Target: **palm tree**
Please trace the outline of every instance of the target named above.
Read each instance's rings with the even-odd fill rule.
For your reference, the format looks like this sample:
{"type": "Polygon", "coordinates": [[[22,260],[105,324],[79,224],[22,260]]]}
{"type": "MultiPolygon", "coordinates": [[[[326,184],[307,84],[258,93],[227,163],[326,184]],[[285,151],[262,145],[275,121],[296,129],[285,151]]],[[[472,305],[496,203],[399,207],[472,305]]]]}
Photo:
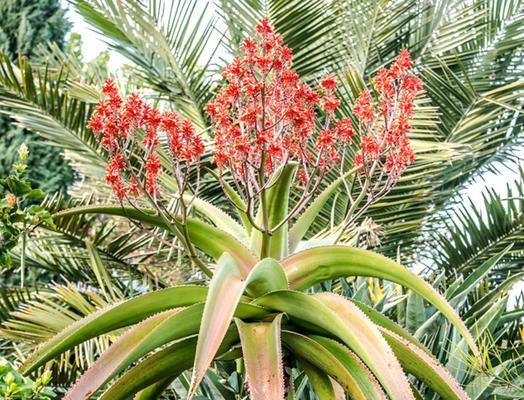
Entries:
{"type": "MultiPolygon", "coordinates": [[[[336,72],[339,83],[337,94],[343,100],[338,114],[348,116],[359,92],[381,66],[390,63],[402,47],[409,49],[424,82],[425,93],[417,99],[411,139],[418,157],[394,189],[368,210],[343,239],[351,243],[368,246],[411,267],[427,264],[436,288],[446,292],[446,298],[459,309],[478,340],[485,340],[485,350],[492,365],[490,379],[469,365],[458,366],[450,351],[463,345],[453,329],[437,327],[440,316],[417,295],[376,281],[389,294],[376,302],[368,296],[369,284],[366,280],[334,280],[321,285],[346,294],[384,312],[422,340],[468,389],[470,397],[485,398],[495,395],[516,396],[518,386],[507,385],[510,376],[522,380],[523,370],[517,366],[523,347],[515,347],[523,305],[521,301],[513,311],[507,307],[507,290],[522,278],[523,202],[522,181],[506,196],[485,192],[485,213],[477,213],[475,207],[462,206],[458,193],[484,172],[497,170],[498,162],[510,163],[518,160],[516,151],[522,141],[524,3],[510,0],[375,0],[339,1],[221,0],[206,6],[197,1],[151,2],[104,0],[72,0],[75,9],[107,41],[111,49],[127,58],[125,89],[143,88],[151,99],[171,106],[203,130],[211,127],[203,108],[223,82],[218,71],[231,56],[238,54],[242,36],[252,33],[257,19],[268,16],[293,51],[295,69],[307,82],[315,82],[325,70],[336,72]],[[365,243],[364,215],[384,230],[380,245],[365,243]],[[495,303],[482,301],[485,296],[495,303]]],[[[37,133],[64,150],[74,168],[84,177],[84,185],[73,190],[78,203],[88,189],[97,188],[94,197],[83,202],[101,202],[111,198],[102,181],[107,156],[85,125],[99,98],[97,89],[104,77],[85,77],[79,64],[52,46],[47,65],[34,65],[23,59],[17,67],[4,57],[0,64],[0,102],[20,125],[37,133]]],[[[159,237],[147,241],[136,225],[126,236],[129,246],[107,233],[94,243],[117,286],[126,287],[124,270],[130,270],[139,281],[146,273],[136,273],[137,265],[147,258],[161,264],[177,255],[167,231],[157,226],[153,233],[159,237]]],[[[48,268],[66,254],[71,262],[69,280],[89,275],[92,286],[99,286],[96,274],[84,263],[90,253],[78,226],[87,223],[74,216],[59,223],[52,243],[35,236],[35,260],[29,258],[34,268],[48,268]]],[[[348,206],[348,198],[342,190],[332,194],[307,234],[306,239],[324,240],[340,225],[348,206]]],[[[223,207],[219,200],[220,187],[211,179],[202,178],[204,199],[223,207]]],[[[168,190],[175,187],[169,176],[162,183],[168,190]]],[[[417,389],[430,399],[433,393],[424,386],[417,389]]],[[[65,206],[53,201],[53,212],[65,206]]],[[[326,180],[326,186],[337,178],[333,175],[326,180]]],[[[298,388],[302,378],[296,377],[298,388]]]]}

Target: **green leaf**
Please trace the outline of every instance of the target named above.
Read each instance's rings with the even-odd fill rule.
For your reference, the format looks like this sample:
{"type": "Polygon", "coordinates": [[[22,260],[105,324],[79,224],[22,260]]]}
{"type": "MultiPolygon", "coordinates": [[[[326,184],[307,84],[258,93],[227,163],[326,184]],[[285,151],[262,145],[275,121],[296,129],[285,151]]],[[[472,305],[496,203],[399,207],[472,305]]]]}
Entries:
{"type": "MultiPolygon", "coordinates": [[[[151,317],[127,331],[105,352],[98,359],[77,382],[68,394],[70,399],[86,399],[106,382],[148,353],[172,341],[197,334],[205,311],[204,304],[199,303],[182,310],[177,309],[166,311],[156,316],[151,317]]],[[[241,304],[233,310],[233,315],[243,318],[250,318],[265,315],[263,310],[248,304],[241,304]]],[[[214,354],[218,351],[225,336],[224,333],[214,354]]],[[[226,333],[229,326],[229,322],[226,326],[226,333]]]]}
{"type": "Polygon", "coordinates": [[[95,246],[88,240],[85,241],[91,263],[91,266],[95,274],[99,286],[101,290],[103,295],[108,299],[108,291],[114,301],[118,298],[114,291],[112,283],[111,278],[106,268],[103,263],[99,253],[95,246]]]}
{"type": "Polygon", "coordinates": [[[312,336],[312,338],[320,344],[341,362],[344,367],[349,371],[350,371],[357,383],[362,389],[365,394],[367,399],[386,399],[386,395],[374,376],[359,358],[345,346],[334,340],[319,336],[312,336]]]}
{"type": "Polygon", "coordinates": [[[522,272],[509,277],[475,303],[465,314],[464,317],[468,319],[473,317],[477,317],[479,318],[487,312],[487,311],[497,299],[503,296],[516,284],[524,279],[524,272],[522,272]]]}
{"type": "Polygon", "coordinates": [[[375,309],[364,304],[356,301],[352,300],[354,304],[370,318],[373,323],[379,326],[381,332],[385,330],[393,332],[409,342],[425,351],[428,351],[422,344],[405,329],[390,319],[386,316],[375,309]]]}
{"type": "MultiPolygon", "coordinates": [[[[141,399],[150,398],[147,392],[155,392],[156,388],[151,386],[161,386],[159,390],[166,387],[180,374],[192,366],[194,360],[197,337],[193,336],[176,342],[146,358],[130,369],[117,379],[111,385],[102,395],[100,400],[121,400],[130,398],[134,393],[139,393],[136,398],[141,399]]],[[[238,335],[236,328],[232,327],[225,336],[219,349],[218,354],[225,352],[232,346],[238,342],[238,335]]]]}
{"type": "MultiPolygon", "coordinates": [[[[161,397],[162,393],[170,386],[173,380],[172,376],[162,380],[158,381],[142,390],[137,393],[136,394],[133,400],[155,400],[161,397]]],[[[173,365],[169,365],[169,369],[174,369],[173,365]]],[[[126,398],[124,397],[113,397],[116,398],[126,398]]]]}
{"type": "Polygon", "coordinates": [[[513,246],[512,242],[507,247],[497,254],[491,257],[486,261],[484,262],[470,274],[466,278],[462,284],[450,295],[450,301],[452,304],[462,298],[465,298],[475,287],[480,282],[485,278],[494,266],[510,251],[513,246]]]}
{"type": "Polygon", "coordinates": [[[337,337],[356,353],[371,370],[386,390],[392,397],[410,399],[412,396],[409,384],[393,353],[374,324],[351,302],[339,296],[329,293],[324,293],[313,296],[308,296],[300,292],[286,291],[276,291],[268,294],[255,300],[254,303],[277,311],[286,313],[292,318],[293,322],[298,324],[304,321],[308,326],[315,325],[337,337]]]}
{"type": "Polygon", "coordinates": [[[247,239],[246,234],[242,226],[229,215],[221,209],[210,203],[198,197],[194,197],[191,195],[184,195],[184,199],[187,203],[192,202],[193,207],[209,219],[220,229],[235,237],[243,243],[247,243],[247,239]]]}
{"type": "Polygon", "coordinates": [[[336,192],[340,185],[350,174],[354,173],[356,169],[352,169],[340,177],[335,180],[329,185],[314,199],[297,219],[289,230],[289,252],[293,253],[307,232],[311,225],[331,196],[336,192]]]}
{"type": "Polygon", "coordinates": [[[217,181],[221,181],[221,187],[224,191],[227,197],[234,205],[233,209],[235,210],[248,236],[251,234],[253,227],[246,212],[240,210],[247,210],[247,206],[244,202],[240,196],[226,180],[222,179],[214,170],[208,169],[208,173],[209,171],[217,181]]]}
{"type": "Polygon", "coordinates": [[[467,400],[468,396],[459,384],[443,366],[432,356],[427,352],[422,350],[417,346],[398,335],[390,331],[384,330],[383,335],[397,357],[404,370],[426,384],[444,399],[457,400],[467,400]]]}
{"type": "Polygon", "coordinates": [[[287,283],[281,267],[276,261],[268,259],[263,260],[256,264],[246,279],[235,261],[228,253],[224,253],[217,265],[217,270],[210,283],[208,296],[205,303],[204,313],[198,339],[192,380],[188,398],[192,396],[215,354],[230,323],[238,303],[246,288],[251,287],[258,293],[276,288],[287,287],[287,283]]]}
{"type": "Polygon", "coordinates": [[[211,362],[215,356],[221,342],[225,335],[230,324],[235,310],[245,288],[244,278],[242,272],[235,261],[228,253],[224,253],[218,261],[216,271],[210,282],[208,295],[206,300],[198,338],[192,378],[190,387],[188,391],[188,399],[191,399],[211,362]]]}
{"type": "Polygon", "coordinates": [[[337,400],[335,390],[332,382],[329,376],[321,369],[316,367],[312,364],[308,362],[301,358],[300,363],[302,368],[306,374],[319,400],[337,400]]]}
{"type": "Polygon", "coordinates": [[[365,368],[362,364],[356,364],[346,365],[323,345],[317,341],[313,339],[295,332],[287,331],[283,331],[282,336],[285,344],[293,354],[297,356],[300,362],[304,360],[308,363],[319,369],[321,372],[329,375],[345,389],[350,395],[352,399],[384,399],[386,396],[376,396],[376,389],[366,393],[366,385],[362,386],[359,380],[362,367],[365,368]]]}
{"type": "MultiPolygon", "coordinates": [[[[504,296],[491,306],[471,327],[471,331],[477,340],[481,335],[489,329],[496,327],[498,321],[507,306],[508,297],[504,296]]],[[[456,346],[452,346],[452,351],[446,366],[458,380],[462,380],[462,379],[466,372],[467,362],[467,345],[464,338],[457,341],[456,346]]]]}
{"type": "Polygon", "coordinates": [[[257,297],[276,290],[288,289],[288,284],[286,275],[281,265],[275,260],[268,258],[266,258],[257,263],[249,273],[247,289],[249,293],[257,297]]]}
{"type": "Polygon", "coordinates": [[[339,277],[358,276],[374,277],[391,281],[412,290],[417,293],[437,308],[458,330],[465,339],[480,365],[482,364],[479,350],[473,338],[464,323],[449,303],[426,282],[399,264],[379,254],[366,250],[344,246],[325,246],[306,250],[292,255],[280,262],[286,271],[291,288],[298,289],[303,289],[328,279],[334,279],[339,277]]]}
{"type": "MultiPolygon", "coordinates": [[[[288,213],[289,198],[291,186],[297,166],[293,161],[275,171],[270,179],[269,188],[266,194],[267,198],[268,228],[274,228],[283,220],[287,217],[288,213]]],[[[268,256],[279,260],[288,254],[288,221],[269,237],[269,252],[268,256]]],[[[261,254],[262,238],[263,233],[255,229],[251,232],[251,248],[257,254],[261,254]]],[[[258,225],[262,224],[262,214],[260,208],[256,217],[258,225]]]]}
{"type": "Polygon", "coordinates": [[[29,198],[34,198],[32,199],[45,197],[45,194],[41,189],[37,188],[36,189],[32,189],[26,196],[29,198]]]}
{"type": "Polygon", "coordinates": [[[66,395],[66,399],[87,399],[114,376],[126,368],[139,358],[155,348],[169,341],[195,333],[198,328],[198,319],[202,311],[202,306],[198,304],[182,311],[178,309],[166,311],[155,315],[143,321],[126,332],[101,355],[96,361],[79,379],[66,395]]]}
{"type": "MultiPolygon", "coordinates": [[[[246,276],[251,268],[257,261],[253,254],[239,241],[234,237],[227,233],[217,228],[203,222],[192,219],[188,219],[188,229],[190,238],[193,243],[205,253],[216,260],[226,251],[230,253],[236,260],[246,276]]],[[[130,218],[165,229],[169,229],[161,217],[156,215],[155,211],[150,209],[144,209],[138,210],[132,207],[122,207],[118,205],[104,204],[106,205],[95,205],[73,208],[61,211],[53,215],[55,219],[72,215],[93,214],[105,214],[130,218]]]]}
{"type": "MultiPolygon", "coordinates": [[[[454,290],[447,296],[451,305],[457,308],[461,306],[465,302],[468,295],[489,273],[491,270],[500,260],[511,249],[512,245],[510,245],[500,253],[493,256],[483,263],[471,274],[454,290]]],[[[430,329],[441,314],[437,311],[420,326],[415,333],[415,337],[420,338],[430,329]]]]}
{"type": "Polygon", "coordinates": [[[423,298],[414,292],[410,290],[408,294],[406,308],[406,325],[407,329],[411,332],[415,332],[426,320],[426,310],[423,302],[423,298]]]}
{"type": "Polygon", "coordinates": [[[103,334],[141,321],[156,313],[177,307],[183,307],[204,301],[208,291],[206,287],[200,286],[180,286],[172,288],[159,290],[145,294],[105,308],[93,313],[71,325],[43,344],[28,358],[21,368],[22,372],[27,374],[64,351],[68,350],[80,343],[103,334]]]}
{"type": "Polygon", "coordinates": [[[250,395],[250,399],[255,400],[267,400],[265,399],[283,400],[285,392],[284,387],[284,378],[282,362],[281,337],[280,331],[281,327],[282,314],[278,314],[271,323],[267,322],[261,322],[245,323],[238,319],[235,320],[240,336],[243,358],[246,370],[247,380],[250,395]]]}

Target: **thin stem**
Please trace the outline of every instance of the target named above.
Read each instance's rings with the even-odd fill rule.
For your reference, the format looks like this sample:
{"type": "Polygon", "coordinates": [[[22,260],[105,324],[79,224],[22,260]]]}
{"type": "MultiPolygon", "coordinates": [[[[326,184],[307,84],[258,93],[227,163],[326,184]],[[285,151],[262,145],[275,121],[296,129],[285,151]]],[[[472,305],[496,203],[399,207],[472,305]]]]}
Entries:
{"type": "Polygon", "coordinates": [[[20,276],[21,282],[21,288],[24,288],[26,261],[26,238],[25,223],[24,225],[24,229],[22,235],[22,244],[21,265],[21,278],[20,276]]]}
{"type": "MultiPolygon", "coordinates": [[[[142,192],[153,206],[168,228],[173,234],[179,238],[191,260],[203,273],[209,277],[212,277],[212,272],[200,259],[197,255],[192,243],[189,239],[187,232],[182,232],[178,227],[178,222],[175,217],[171,216],[167,210],[162,210],[157,202],[143,186],[139,185],[142,192]],[[171,221],[167,220],[166,213],[171,217],[171,221]]],[[[127,157],[124,157],[128,170],[137,182],[140,182],[139,177],[137,177],[127,157]]]]}

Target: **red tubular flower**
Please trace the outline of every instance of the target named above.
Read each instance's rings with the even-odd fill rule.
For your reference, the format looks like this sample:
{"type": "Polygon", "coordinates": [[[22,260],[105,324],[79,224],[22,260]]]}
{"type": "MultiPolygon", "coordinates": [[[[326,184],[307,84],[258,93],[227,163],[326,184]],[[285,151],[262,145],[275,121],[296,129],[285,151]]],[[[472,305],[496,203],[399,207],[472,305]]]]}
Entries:
{"type": "Polygon", "coordinates": [[[352,110],[354,115],[358,118],[361,123],[366,124],[371,122],[374,118],[374,112],[371,95],[367,90],[365,90],[360,92],[358,97],[355,102],[352,110]]]}
{"type": "Polygon", "coordinates": [[[320,86],[326,91],[330,93],[331,93],[335,90],[336,86],[336,81],[335,77],[331,74],[327,74],[322,77],[322,78],[320,82],[320,86]]]}
{"type": "Polygon", "coordinates": [[[302,177],[310,177],[306,170],[314,170],[319,168],[324,172],[334,161],[333,153],[338,139],[350,137],[350,126],[346,123],[334,132],[330,126],[325,126],[323,133],[317,133],[316,126],[318,119],[317,110],[322,109],[329,115],[328,123],[334,123],[332,115],[341,102],[335,96],[336,81],[333,75],[328,74],[323,76],[320,81],[321,94],[301,81],[292,67],[292,50],[283,44],[281,36],[275,33],[268,19],[262,19],[256,27],[257,34],[253,37],[244,39],[241,48],[243,54],[232,61],[222,72],[228,83],[219,91],[215,99],[206,105],[205,110],[211,118],[214,128],[214,161],[221,170],[228,169],[239,182],[245,184],[262,170],[269,175],[284,162],[297,161],[304,172],[300,173],[302,177]],[[314,146],[321,150],[319,154],[311,155],[308,149],[314,146]]]}
{"type": "Polygon", "coordinates": [[[384,67],[380,68],[373,81],[374,87],[378,93],[378,105],[379,113],[375,116],[373,101],[368,91],[362,91],[354,104],[353,111],[361,125],[361,143],[360,150],[355,161],[355,165],[361,165],[367,168],[372,168],[371,164],[378,160],[378,165],[389,173],[391,182],[396,180],[414,160],[414,153],[410,145],[407,135],[411,129],[409,119],[413,114],[414,100],[416,95],[422,88],[422,80],[410,72],[412,64],[408,51],[403,48],[389,69],[384,67]]]}
{"type": "Polygon", "coordinates": [[[396,59],[393,63],[390,69],[391,74],[397,79],[401,78],[405,75],[408,70],[412,68],[412,63],[410,55],[408,51],[404,47],[399,53],[396,59]]]}
{"type": "Polygon", "coordinates": [[[112,188],[113,192],[119,200],[123,199],[125,197],[126,193],[125,185],[122,176],[122,171],[125,167],[125,161],[124,157],[122,153],[118,152],[110,159],[107,165],[106,169],[106,173],[105,180],[112,188]]]}
{"type": "Polygon", "coordinates": [[[158,193],[157,177],[161,170],[161,165],[156,150],[159,143],[159,133],[164,132],[167,138],[169,153],[178,169],[175,173],[177,177],[186,173],[190,167],[189,163],[198,161],[204,151],[204,146],[202,140],[196,133],[190,121],[181,119],[176,113],[168,112],[162,112],[148,105],[135,93],[122,100],[114,83],[108,79],[102,89],[104,97],[99,103],[87,126],[96,134],[102,147],[108,152],[109,156],[105,180],[112,188],[115,195],[121,200],[128,195],[138,197],[143,189],[153,196],[158,193]],[[146,160],[142,176],[138,176],[141,169],[135,170],[124,156],[131,150],[142,152],[141,156],[146,160]],[[137,148],[137,137],[142,137],[143,150],[137,148]],[[183,173],[179,161],[183,161],[185,165],[183,173]]]}
{"type": "Polygon", "coordinates": [[[348,117],[344,117],[337,121],[336,125],[335,132],[337,136],[341,141],[341,142],[345,144],[350,142],[351,138],[354,134],[352,127],[351,119],[348,117]]]}
{"type": "Polygon", "coordinates": [[[156,153],[152,153],[149,157],[146,162],[145,171],[145,184],[146,190],[149,194],[154,195],[156,194],[158,189],[156,179],[157,181],[157,176],[160,170],[160,162],[156,153]]]}

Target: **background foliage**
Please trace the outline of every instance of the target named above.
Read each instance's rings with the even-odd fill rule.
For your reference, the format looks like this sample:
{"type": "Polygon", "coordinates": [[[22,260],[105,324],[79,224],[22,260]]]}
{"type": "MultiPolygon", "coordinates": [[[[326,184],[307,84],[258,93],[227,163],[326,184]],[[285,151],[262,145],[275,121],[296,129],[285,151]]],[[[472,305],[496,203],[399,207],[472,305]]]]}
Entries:
{"type": "MultiPolygon", "coordinates": [[[[360,224],[349,231],[345,241],[379,251],[420,272],[457,308],[481,344],[490,368],[487,375],[458,362],[455,356],[463,345],[455,331],[443,324],[438,312],[415,294],[380,280],[336,280],[317,285],[314,289],[337,291],[386,314],[420,339],[453,374],[473,398],[521,398],[524,384],[522,319],[524,315],[524,297],[513,289],[522,281],[524,237],[524,178],[522,174],[502,192],[483,190],[483,204],[471,203],[461,194],[487,172],[508,173],[507,167],[519,170],[524,123],[524,2],[519,0],[337,0],[326,2],[315,0],[221,0],[209,5],[195,1],[72,0],[73,7],[127,64],[122,68],[121,90],[127,92],[139,88],[148,99],[190,117],[201,130],[210,125],[202,108],[222,83],[218,70],[237,52],[242,36],[251,33],[257,19],[267,15],[293,50],[295,66],[305,81],[315,82],[325,69],[336,72],[339,81],[340,115],[348,115],[356,95],[379,67],[390,62],[403,46],[409,50],[424,81],[425,93],[418,98],[411,139],[418,157],[392,192],[366,213],[384,231],[380,244],[367,242],[373,226],[360,224]]],[[[2,278],[19,274],[22,257],[35,278],[32,287],[2,289],[0,304],[1,336],[11,359],[24,359],[37,345],[73,321],[112,302],[184,280],[202,281],[179,253],[168,231],[156,227],[154,232],[165,241],[158,241],[141,228],[116,219],[85,216],[68,216],[56,221],[56,228],[32,232],[24,255],[19,247],[12,252],[14,269],[2,272],[2,278]]],[[[30,61],[16,59],[13,49],[21,45],[13,39],[0,63],[0,104],[23,127],[46,142],[63,149],[67,159],[84,184],[75,188],[70,201],[59,195],[46,199],[43,205],[53,213],[73,205],[85,205],[112,200],[103,179],[106,156],[84,124],[98,99],[98,88],[108,74],[105,59],[86,66],[74,42],[66,49],[62,39],[68,25],[63,22],[51,25],[62,33],[52,39],[58,45],[41,48],[30,61]]],[[[67,387],[113,339],[108,335],[79,346],[53,367],[53,383],[56,387],[67,387]]],[[[241,376],[234,366],[229,365],[205,378],[200,393],[203,397],[245,395],[241,376]]],[[[348,201],[342,191],[333,194],[308,234],[310,239],[324,241],[341,220],[348,201]]],[[[18,39],[20,14],[12,7],[16,0],[0,4],[10,16],[1,28],[18,39]]],[[[221,208],[220,187],[205,175],[201,195],[221,208]]],[[[313,398],[303,376],[294,376],[297,392],[306,399],[313,398]]],[[[54,182],[56,167],[34,176],[38,182],[54,182]]],[[[55,1],[36,2],[63,19],[55,1]]],[[[33,33],[35,40],[44,44],[52,37],[44,29],[33,33]]],[[[174,387],[180,395],[188,386],[188,377],[181,376],[174,387]]],[[[434,398],[432,391],[420,385],[424,398],[434,398]]],[[[165,175],[162,184],[172,189],[171,177],[165,175]]],[[[37,147],[31,146],[29,152],[39,159],[37,147]]]]}
{"type": "MultiPolygon", "coordinates": [[[[70,24],[67,19],[59,0],[5,0],[0,3],[0,15],[2,15],[2,23],[0,27],[0,50],[10,58],[13,62],[17,62],[19,56],[26,57],[43,62],[45,58],[38,51],[39,45],[46,45],[54,42],[58,48],[65,48],[65,37],[70,28],[70,24]]],[[[11,120],[8,110],[4,110],[4,115],[0,116],[0,152],[2,156],[0,160],[0,177],[8,174],[12,163],[16,161],[16,151],[23,142],[31,143],[31,151],[29,161],[31,172],[30,176],[42,189],[49,193],[60,191],[65,192],[74,179],[74,174],[68,163],[63,157],[63,152],[60,148],[52,147],[44,143],[40,137],[34,133],[16,126],[11,120]]]]}

